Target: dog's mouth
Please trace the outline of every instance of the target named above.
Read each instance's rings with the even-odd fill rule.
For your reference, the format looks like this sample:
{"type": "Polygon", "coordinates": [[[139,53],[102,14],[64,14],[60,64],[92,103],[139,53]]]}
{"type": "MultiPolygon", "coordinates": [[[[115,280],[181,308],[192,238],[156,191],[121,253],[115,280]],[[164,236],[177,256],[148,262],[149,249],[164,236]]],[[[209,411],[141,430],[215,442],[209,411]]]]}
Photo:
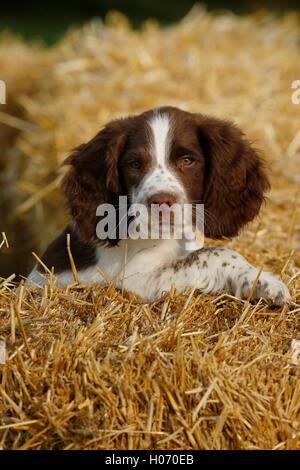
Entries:
{"type": "Polygon", "coordinates": [[[164,203],[163,205],[157,206],[159,205],[154,205],[149,208],[148,211],[149,218],[151,223],[155,225],[157,224],[162,225],[174,225],[175,221],[175,216],[173,211],[171,211],[169,206],[165,207],[164,203]]]}

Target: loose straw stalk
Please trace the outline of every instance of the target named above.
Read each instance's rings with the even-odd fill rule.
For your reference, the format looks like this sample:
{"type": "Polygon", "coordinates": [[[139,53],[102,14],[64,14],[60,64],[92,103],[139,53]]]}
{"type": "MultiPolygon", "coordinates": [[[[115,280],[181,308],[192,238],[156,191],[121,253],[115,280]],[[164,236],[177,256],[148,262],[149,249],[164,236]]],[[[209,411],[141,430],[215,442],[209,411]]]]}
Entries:
{"type": "Polygon", "coordinates": [[[67,234],[67,249],[71,266],[72,271],[75,283],[79,283],[78,275],[76,267],[74,261],[71,251],[70,244],[70,234],[67,234]]]}
{"type": "Polygon", "coordinates": [[[19,326],[26,346],[26,348],[31,359],[33,360],[32,354],[31,352],[27,338],[27,337],[23,324],[20,313],[21,303],[23,296],[24,291],[24,287],[25,286],[21,285],[20,290],[20,295],[18,304],[17,304],[13,302],[13,310],[17,317],[19,326]]]}

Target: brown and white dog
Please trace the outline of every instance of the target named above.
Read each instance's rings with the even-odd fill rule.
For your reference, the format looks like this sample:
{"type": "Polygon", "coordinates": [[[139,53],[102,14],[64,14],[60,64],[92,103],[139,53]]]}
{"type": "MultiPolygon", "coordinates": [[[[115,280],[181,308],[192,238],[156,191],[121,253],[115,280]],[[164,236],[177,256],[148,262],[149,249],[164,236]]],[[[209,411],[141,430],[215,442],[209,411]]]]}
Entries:
{"type": "MultiPolygon", "coordinates": [[[[174,284],[180,293],[187,287],[197,288],[204,293],[226,292],[243,299],[247,299],[258,274],[258,269],[250,265],[240,254],[223,247],[196,247],[192,252],[185,249],[184,238],[154,239],[120,239],[119,235],[102,241],[96,236],[96,229],[98,220],[97,209],[101,204],[110,204],[119,211],[119,196],[127,196],[129,204],[142,204],[150,211],[153,205],[204,204],[205,226],[204,235],[214,239],[236,236],[240,229],[257,215],[269,185],[262,160],[239,129],[233,123],[197,114],[189,113],[173,107],[162,107],[147,111],[139,115],[113,121],[107,124],[91,141],[76,148],[64,163],[71,166],[63,181],[63,188],[72,216],[72,221],[65,230],[48,248],[41,260],[50,270],[52,266],[61,286],[74,281],[66,246],[66,234],[71,233],[71,250],[81,283],[102,281],[97,266],[119,289],[122,285],[127,291],[136,292],[144,301],[152,301],[158,298],[174,284]],[[127,244],[126,263],[124,268],[124,244],[127,244]]],[[[270,304],[281,306],[290,300],[290,294],[284,283],[271,273],[262,272],[252,296],[252,300],[263,298],[270,304]]],[[[44,268],[36,266],[28,278],[39,286],[46,282],[44,268]]]]}

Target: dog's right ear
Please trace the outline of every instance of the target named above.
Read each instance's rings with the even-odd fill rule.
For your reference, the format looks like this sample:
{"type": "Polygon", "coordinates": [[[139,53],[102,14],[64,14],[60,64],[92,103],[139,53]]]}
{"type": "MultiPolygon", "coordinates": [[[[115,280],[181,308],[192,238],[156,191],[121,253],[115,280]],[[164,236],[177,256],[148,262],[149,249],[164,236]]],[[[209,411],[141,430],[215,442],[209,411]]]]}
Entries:
{"type": "MultiPolygon", "coordinates": [[[[63,165],[71,165],[71,167],[63,179],[62,186],[63,191],[67,199],[70,211],[73,218],[76,222],[83,240],[87,242],[94,241],[100,242],[96,236],[96,227],[97,223],[96,212],[97,207],[101,204],[106,203],[118,205],[119,195],[125,195],[119,173],[118,166],[119,158],[125,147],[127,139],[126,124],[126,119],[120,119],[110,123],[91,140],[87,143],[81,145],[74,149],[64,162],[63,165]]],[[[112,244],[117,244],[118,240],[105,240],[112,244]]]]}

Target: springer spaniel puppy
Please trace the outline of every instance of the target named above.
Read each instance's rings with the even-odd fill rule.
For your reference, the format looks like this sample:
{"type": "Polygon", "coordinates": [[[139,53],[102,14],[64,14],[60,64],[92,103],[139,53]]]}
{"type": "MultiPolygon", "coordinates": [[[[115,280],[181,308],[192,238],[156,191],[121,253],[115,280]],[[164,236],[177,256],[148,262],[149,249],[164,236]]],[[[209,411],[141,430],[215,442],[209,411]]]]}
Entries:
{"type": "MultiPolygon", "coordinates": [[[[176,204],[182,207],[186,204],[203,204],[205,218],[204,235],[213,239],[236,236],[240,229],[257,215],[264,198],[264,193],[269,187],[262,160],[244,137],[242,132],[231,122],[183,111],[174,107],[163,107],[149,110],[139,115],[111,121],[91,141],[76,148],[64,163],[71,166],[64,179],[62,187],[71,210],[72,220],[65,230],[48,248],[41,259],[46,268],[53,269],[61,286],[73,283],[74,279],[66,244],[67,233],[70,233],[70,246],[80,283],[103,281],[102,272],[105,279],[113,281],[115,286],[133,292],[148,302],[156,300],[174,284],[179,293],[189,286],[211,294],[224,291],[242,299],[247,299],[259,272],[238,253],[223,247],[200,247],[195,244],[187,250],[186,237],[177,238],[171,235],[168,240],[159,236],[154,238],[121,237],[120,227],[116,227],[114,236],[101,239],[97,236],[97,222],[102,221],[97,208],[105,203],[120,212],[119,196],[128,196],[128,206],[142,203],[149,213],[153,206],[172,208],[176,204]]],[[[284,283],[271,273],[262,271],[251,298],[253,302],[263,297],[270,305],[281,306],[290,301],[290,294],[284,283]]],[[[30,282],[40,285],[45,284],[47,271],[41,266],[35,266],[29,277],[30,282]]],[[[135,218],[128,213],[126,217],[126,227],[135,218]]],[[[160,228],[162,224],[160,216],[157,223],[160,228]]]]}

